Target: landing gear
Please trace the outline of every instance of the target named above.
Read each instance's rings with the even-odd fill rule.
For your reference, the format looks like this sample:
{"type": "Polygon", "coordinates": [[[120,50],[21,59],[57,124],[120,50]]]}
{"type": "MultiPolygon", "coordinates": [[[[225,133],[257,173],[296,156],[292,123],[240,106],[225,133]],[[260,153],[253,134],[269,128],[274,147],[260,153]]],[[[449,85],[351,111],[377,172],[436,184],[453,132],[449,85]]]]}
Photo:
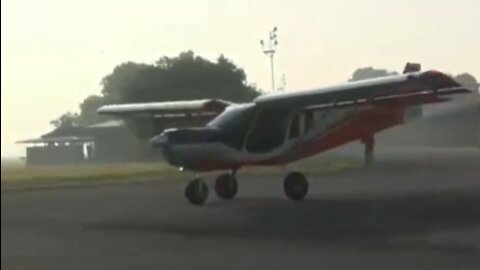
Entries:
{"type": "Polygon", "coordinates": [[[191,204],[197,205],[201,205],[205,202],[208,197],[208,188],[204,181],[199,178],[195,178],[188,183],[185,189],[185,195],[191,204]]]}
{"type": "MultiPolygon", "coordinates": [[[[235,176],[236,170],[232,170],[232,173],[227,173],[220,175],[217,179],[215,183],[215,192],[219,198],[229,200],[234,198],[237,193],[238,189],[238,184],[235,176]]],[[[188,200],[191,204],[198,205],[203,205],[208,197],[208,188],[204,181],[198,177],[197,177],[188,183],[185,189],[185,195],[188,200]]]]}
{"type": "MultiPolygon", "coordinates": [[[[300,201],[304,199],[308,192],[309,184],[304,174],[294,171],[296,172],[291,172],[284,178],[284,192],[288,198],[294,201],[300,201]]],[[[238,184],[235,175],[235,170],[231,173],[226,173],[219,176],[216,180],[214,188],[215,188],[215,192],[219,198],[227,200],[233,199],[236,195],[238,191],[238,184]]],[[[206,183],[200,178],[197,177],[188,183],[185,189],[185,195],[189,202],[194,205],[200,205],[204,204],[208,197],[209,192],[206,183]]]]}
{"type": "Polygon", "coordinates": [[[308,191],[309,184],[306,178],[302,173],[298,172],[291,172],[285,177],[284,184],[284,191],[287,197],[295,201],[299,201],[303,200],[306,195],[308,191]]]}
{"type": "Polygon", "coordinates": [[[218,177],[215,183],[215,191],[218,197],[224,199],[229,200],[234,198],[237,193],[238,189],[238,184],[235,175],[235,173],[225,173],[227,174],[223,174],[218,177]]]}
{"type": "Polygon", "coordinates": [[[365,157],[365,166],[368,167],[372,167],[374,162],[374,151],[375,141],[373,136],[370,136],[365,138],[361,141],[364,143],[365,147],[364,155],[365,157]]]}

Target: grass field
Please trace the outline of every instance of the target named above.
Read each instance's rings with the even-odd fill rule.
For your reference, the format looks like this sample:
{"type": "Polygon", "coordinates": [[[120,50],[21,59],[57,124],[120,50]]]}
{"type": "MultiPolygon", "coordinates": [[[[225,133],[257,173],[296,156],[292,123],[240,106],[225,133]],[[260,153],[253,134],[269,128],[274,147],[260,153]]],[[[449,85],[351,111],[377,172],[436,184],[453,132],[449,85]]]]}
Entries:
{"type": "MultiPolygon", "coordinates": [[[[58,165],[60,166],[26,166],[21,162],[17,161],[13,162],[2,162],[1,173],[2,186],[17,182],[37,182],[91,181],[95,182],[104,180],[113,181],[148,178],[151,179],[158,177],[160,179],[176,179],[186,176],[174,168],[163,162],[147,163],[102,164],[58,165]]],[[[351,158],[319,157],[321,158],[313,158],[294,164],[290,167],[312,174],[318,174],[334,172],[349,169],[354,169],[362,166],[362,161],[351,158]]],[[[273,174],[285,172],[283,169],[276,167],[248,167],[241,170],[242,174],[273,174]]]]}
{"type": "Polygon", "coordinates": [[[6,166],[2,165],[1,174],[1,178],[2,182],[9,181],[32,180],[69,180],[73,179],[77,180],[81,179],[86,180],[93,180],[119,178],[126,178],[136,176],[166,175],[176,173],[175,169],[164,163],[128,163],[124,164],[91,164],[71,165],[49,166],[6,166]]]}

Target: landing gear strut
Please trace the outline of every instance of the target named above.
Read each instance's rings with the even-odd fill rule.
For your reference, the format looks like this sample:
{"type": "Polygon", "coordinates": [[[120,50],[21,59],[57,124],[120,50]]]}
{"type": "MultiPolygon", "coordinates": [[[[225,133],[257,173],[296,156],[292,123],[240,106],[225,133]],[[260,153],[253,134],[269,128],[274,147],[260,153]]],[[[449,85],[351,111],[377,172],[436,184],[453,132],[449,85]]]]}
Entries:
{"type": "Polygon", "coordinates": [[[195,205],[200,205],[204,204],[204,203],[208,197],[208,188],[204,181],[201,179],[197,177],[189,182],[186,187],[185,190],[185,195],[189,202],[195,205]]]}
{"type": "Polygon", "coordinates": [[[287,197],[295,201],[299,201],[303,200],[306,195],[308,191],[309,184],[306,178],[302,173],[298,172],[291,172],[285,177],[284,184],[284,191],[287,197]]]}
{"type": "Polygon", "coordinates": [[[364,154],[365,158],[365,165],[366,167],[370,167],[373,165],[374,161],[374,151],[375,141],[373,135],[368,137],[367,137],[362,140],[365,146],[364,154]]]}
{"type": "Polygon", "coordinates": [[[237,193],[238,189],[238,184],[235,175],[235,171],[231,172],[233,173],[228,173],[220,175],[217,179],[215,183],[215,191],[217,195],[219,198],[229,200],[234,198],[237,193]]]}

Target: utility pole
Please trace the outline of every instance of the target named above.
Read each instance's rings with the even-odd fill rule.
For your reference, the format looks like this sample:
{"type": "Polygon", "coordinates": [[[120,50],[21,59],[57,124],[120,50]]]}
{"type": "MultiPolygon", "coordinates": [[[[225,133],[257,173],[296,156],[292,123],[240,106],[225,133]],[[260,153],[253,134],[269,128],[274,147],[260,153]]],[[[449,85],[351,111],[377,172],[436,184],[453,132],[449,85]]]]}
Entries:
{"type": "Polygon", "coordinates": [[[275,91],[275,87],[274,66],[274,55],[276,51],[276,47],[278,44],[277,36],[276,31],[277,33],[277,27],[274,27],[272,31],[269,32],[269,36],[268,41],[260,40],[260,43],[262,47],[263,53],[270,57],[271,70],[272,90],[273,91],[275,91]]]}

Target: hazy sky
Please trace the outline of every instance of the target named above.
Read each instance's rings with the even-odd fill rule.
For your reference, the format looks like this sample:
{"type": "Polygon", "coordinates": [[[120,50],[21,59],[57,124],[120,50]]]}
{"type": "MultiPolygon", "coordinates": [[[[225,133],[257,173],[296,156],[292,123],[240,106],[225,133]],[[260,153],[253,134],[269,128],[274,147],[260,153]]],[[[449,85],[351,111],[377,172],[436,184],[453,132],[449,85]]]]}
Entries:
{"type": "Polygon", "coordinates": [[[395,0],[343,0],[290,0],[235,0],[188,0],[137,0],[133,1],[101,0],[68,1],[62,0],[1,0],[1,77],[1,155],[24,155],[23,147],[13,144],[18,140],[36,137],[50,130],[49,121],[69,110],[77,111],[79,102],[85,97],[100,92],[100,80],[118,64],[127,61],[152,63],[163,55],[175,55],[184,50],[192,49],[198,54],[214,59],[222,52],[246,70],[249,81],[264,89],[270,89],[269,61],[261,52],[259,41],[274,26],[278,27],[279,43],[276,66],[278,75],[286,74],[287,88],[292,90],[326,85],[343,81],[358,67],[371,66],[400,71],[406,61],[420,61],[424,68],[433,68],[452,73],[469,72],[480,79],[480,0],[395,0]]]}

